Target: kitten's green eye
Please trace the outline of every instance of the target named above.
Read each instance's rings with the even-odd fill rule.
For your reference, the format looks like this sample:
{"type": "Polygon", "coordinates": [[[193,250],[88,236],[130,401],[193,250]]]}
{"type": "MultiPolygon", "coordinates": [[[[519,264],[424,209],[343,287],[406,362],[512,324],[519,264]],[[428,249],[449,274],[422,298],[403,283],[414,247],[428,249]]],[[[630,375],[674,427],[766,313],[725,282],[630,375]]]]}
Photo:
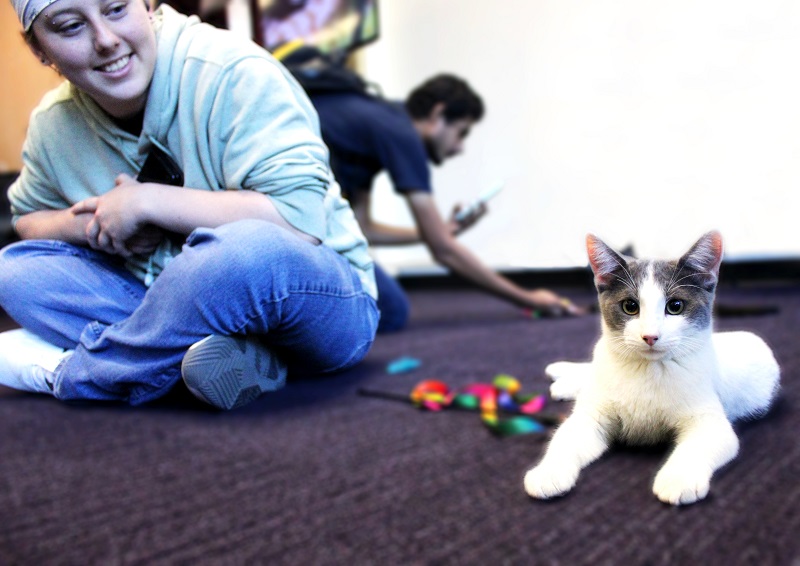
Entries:
{"type": "Polygon", "coordinates": [[[679,299],[672,299],[667,302],[666,306],[666,310],[667,314],[674,315],[679,315],[684,311],[685,305],[684,301],[679,299]]]}
{"type": "Polygon", "coordinates": [[[639,312],[639,303],[631,299],[627,299],[622,301],[621,306],[624,313],[631,316],[637,315],[639,312]]]}

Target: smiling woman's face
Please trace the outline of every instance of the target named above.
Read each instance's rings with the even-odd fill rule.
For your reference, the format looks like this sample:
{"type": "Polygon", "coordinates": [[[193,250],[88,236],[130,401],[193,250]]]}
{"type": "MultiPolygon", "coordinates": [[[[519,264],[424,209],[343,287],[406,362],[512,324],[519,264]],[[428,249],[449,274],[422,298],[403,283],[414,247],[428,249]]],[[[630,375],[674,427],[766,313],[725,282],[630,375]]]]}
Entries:
{"type": "Polygon", "coordinates": [[[142,0],[58,0],[39,14],[32,27],[35,40],[32,47],[36,55],[48,63],[52,63],[67,80],[90,96],[110,115],[120,118],[132,116],[144,108],[156,61],[157,51],[155,36],[147,9],[142,0]]]}

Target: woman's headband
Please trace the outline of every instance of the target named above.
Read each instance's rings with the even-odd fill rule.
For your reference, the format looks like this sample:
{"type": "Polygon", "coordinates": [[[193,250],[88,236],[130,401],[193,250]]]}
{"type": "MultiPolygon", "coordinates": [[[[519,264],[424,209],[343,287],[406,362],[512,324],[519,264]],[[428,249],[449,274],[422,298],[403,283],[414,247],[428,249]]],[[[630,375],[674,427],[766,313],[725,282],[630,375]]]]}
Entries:
{"type": "Polygon", "coordinates": [[[15,10],[22,25],[25,32],[28,32],[37,16],[46,8],[58,0],[11,0],[15,10]]]}

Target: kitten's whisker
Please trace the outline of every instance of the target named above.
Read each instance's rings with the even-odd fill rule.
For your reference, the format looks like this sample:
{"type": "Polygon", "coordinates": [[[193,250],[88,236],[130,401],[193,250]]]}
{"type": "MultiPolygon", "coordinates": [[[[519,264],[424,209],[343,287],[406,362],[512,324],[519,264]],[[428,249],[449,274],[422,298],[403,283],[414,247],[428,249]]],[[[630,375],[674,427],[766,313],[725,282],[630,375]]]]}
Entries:
{"type": "Polygon", "coordinates": [[[672,287],[677,281],[676,279],[680,274],[685,266],[685,264],[681,265],[679,269],[673,271],[672,275],[669,282],[667,286],[667,293],[671,292],[672,287]]]}
{"type": "Polygon", "coordinates": [[[635,293],[636,292],[636,288],[631,285],[628,281],[621,277],[617,275],[614,275],[614,277],[627,287],[633,292],[635,293]]]}
{"type": "MultiPolygon", "coordinates": [[[[625,265],[615,258],[613,258],[614,260],[627,276],[628,280],[632,285],[628,287],[633,291],[637,291],[638,287],[630,272],[625,265]]],[[[620,277],[617,278],[624,282],[620,277]]]]}
{"type": "Polygon", "coordinates": [[[671,291],[675,289],[684,288],[695,288],[701,290],[702,290],[702,288],[696,285],[684,284],[686,285],[678,285],[674,287],[674,288],[669,291],[671,291]]]}
{"type": "Polygon", "coordinates": [[[710,272],[697,272],[695,273],[686,275],[674,281],[671,281],[667,289],[667,294],[670,294],[675,288],[679,288],[684,286],[697,288],[700,289],[701,287],[694,285],[688,285],[676,286],[677,283],[685,279],[699,275],[714,275],[710,272]]]}

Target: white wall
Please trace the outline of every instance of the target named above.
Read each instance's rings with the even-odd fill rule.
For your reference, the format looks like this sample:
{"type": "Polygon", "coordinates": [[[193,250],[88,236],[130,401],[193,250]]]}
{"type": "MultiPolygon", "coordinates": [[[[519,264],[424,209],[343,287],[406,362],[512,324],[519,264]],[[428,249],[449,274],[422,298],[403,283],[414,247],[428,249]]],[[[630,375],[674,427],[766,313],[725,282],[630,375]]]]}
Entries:
{"type": "MultiPolygon", "coordinates": [[[[671,256],[682,253],[700,234],[713,227],[722,230],[729,258],[800,256],[800,240],[795,229],[800,205],[800,2],[772,0],[673,0],[665,3],[641,0],[380,0],[382,39],[362,50],[360,59],[365,76],[381,84],[388,97],[403,98],[413,86],[435,73],[447,70],[466,77],[483,96],[489,111],[468,140],[465,154],[434,170],[435,195],[444,212],[457,201],[467,201],[498,179],[508,179],[505,191],[491,203],[491,214],[461,239],[494,268],[586,265],[583,237],[590,230],[616,247],[632,243],[641,255],[671,256]]],[[[379,181],[375,214],[386,222],[411,223],[403,199],[395,197],[385,176],[379,181]]],[[[424,247],[376,250],[376,257],[392,270],[433,265],[424,247]]]]}

